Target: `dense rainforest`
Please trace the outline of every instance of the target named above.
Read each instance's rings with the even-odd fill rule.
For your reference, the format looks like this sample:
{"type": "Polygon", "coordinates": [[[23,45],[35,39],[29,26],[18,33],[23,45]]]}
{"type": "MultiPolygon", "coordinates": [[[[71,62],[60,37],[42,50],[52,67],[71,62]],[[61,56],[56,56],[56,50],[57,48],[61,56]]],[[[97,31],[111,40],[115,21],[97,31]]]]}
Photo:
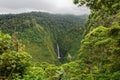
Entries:
{"type": "Polygon", "coordinates": [[[68,15],[63,15],[44,13],[39,12],[39,13],[34,12],[30,13],[19,14],[1,15],[0,18],[0,26],[1,30],[0,37],[0,77],[2,80],[6,79],[11,80],[120,80],[120,1],[118,0],[74,0],[74,3],[80,6],[85,5],[91,10],[91,14],[89,16],[85,15],[78,16],[68,15]]]}
{"type": "Polygon", "coordinates": [[[17,14],[1,15],[0,18],[0,27],[2,32],[10,34],[12,36],[15,34],[19,41],[25,45],[25,51],[31,54],[33,58],[31,59],[35,62],[45,62],[54,63],[58,63],[59,56],[62,63],[69,61],[66,57],[69,55],[72,56],[76,55],[76,54],[79,50],[80,46],[80,42],[82,38],[83,28],[85,22],[87,18],[87,15],[78,16],[70,15],[66,15],[52,14],[41,12],[33,12],[29,13],[17,14]],[[59,55],[58,57],[58,52],[57,45],[59,48],[59,55]]]}

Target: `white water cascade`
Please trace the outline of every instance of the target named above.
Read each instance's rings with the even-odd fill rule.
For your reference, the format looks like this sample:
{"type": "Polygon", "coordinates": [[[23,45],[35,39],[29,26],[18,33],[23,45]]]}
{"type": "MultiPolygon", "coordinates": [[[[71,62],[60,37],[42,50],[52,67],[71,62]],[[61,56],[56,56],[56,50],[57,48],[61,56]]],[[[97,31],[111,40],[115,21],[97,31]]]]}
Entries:
{"type": "Polygon", "coordinates": [[[61,59],[59,47],[58,43],[57,45],[57,55],[58,59],[61,59]]]}

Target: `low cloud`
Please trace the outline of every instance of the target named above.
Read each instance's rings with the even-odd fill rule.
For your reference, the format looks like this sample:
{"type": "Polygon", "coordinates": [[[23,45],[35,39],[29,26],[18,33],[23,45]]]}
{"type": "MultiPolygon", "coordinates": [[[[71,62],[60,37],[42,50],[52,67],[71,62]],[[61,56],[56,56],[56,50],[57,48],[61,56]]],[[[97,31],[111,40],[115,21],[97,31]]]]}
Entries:
{"type": "Polygon", "coordinates": [[[38,11],[49,12],[53,13],[64,14],[76,14],[74,15],[88,14],[90,13],[89,9],[84,6],[80,7],[76,6],[78,5],[73,4],[73,0],[0,0],[0,13],[4,14],[5,13],[19,13],[23,12],[38,11]]]}

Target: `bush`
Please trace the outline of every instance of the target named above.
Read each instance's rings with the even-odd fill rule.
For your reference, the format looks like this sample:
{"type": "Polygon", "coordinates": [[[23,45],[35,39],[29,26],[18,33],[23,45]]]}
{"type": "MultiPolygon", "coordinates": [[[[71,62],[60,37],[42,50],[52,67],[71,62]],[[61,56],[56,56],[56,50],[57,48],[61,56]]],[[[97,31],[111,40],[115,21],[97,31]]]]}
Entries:
{"type": "MultiPolygon", "coordinates": [[[[1,77],[0,78],[0,79],[7,78],[9,79],[14,78],[14,77],[19,75],[22,76],[26,69],[26,67],[30,66],[29,65],[29,61],[31,57],[29,54],[23,51],[17,51],[13,49],[15,49],[14,47],[16,46],[13,46],[13,42],[11,41],[16,41],[11,39],[13,38],[7,34],[4,34],[0,33],[0,76],[3,76],[1,77]]],[[[18,40],[16,38],[17,42],[18,40]]],[[[19,46],[18,44],[17,48],[19,46]]]]}

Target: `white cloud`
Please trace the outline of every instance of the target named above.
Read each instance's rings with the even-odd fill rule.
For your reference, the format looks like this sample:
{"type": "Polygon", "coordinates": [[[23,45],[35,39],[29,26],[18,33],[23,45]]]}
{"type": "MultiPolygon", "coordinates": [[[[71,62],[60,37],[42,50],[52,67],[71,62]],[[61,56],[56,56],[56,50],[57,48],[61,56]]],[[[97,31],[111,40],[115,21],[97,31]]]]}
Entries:
{"type": "Polygon", "coordinates": [[[0,13],[19,13],[23,12],[38,11],[42,11],[55,13],[64,14],[74,14],[78,15],[83,14],[87,14],[91,13],[88,11],[90,10],[85,7],[86,6],[81,7],[77,7],[77,5],[73,4],[73,0],[0,0],[0,13]]]}

